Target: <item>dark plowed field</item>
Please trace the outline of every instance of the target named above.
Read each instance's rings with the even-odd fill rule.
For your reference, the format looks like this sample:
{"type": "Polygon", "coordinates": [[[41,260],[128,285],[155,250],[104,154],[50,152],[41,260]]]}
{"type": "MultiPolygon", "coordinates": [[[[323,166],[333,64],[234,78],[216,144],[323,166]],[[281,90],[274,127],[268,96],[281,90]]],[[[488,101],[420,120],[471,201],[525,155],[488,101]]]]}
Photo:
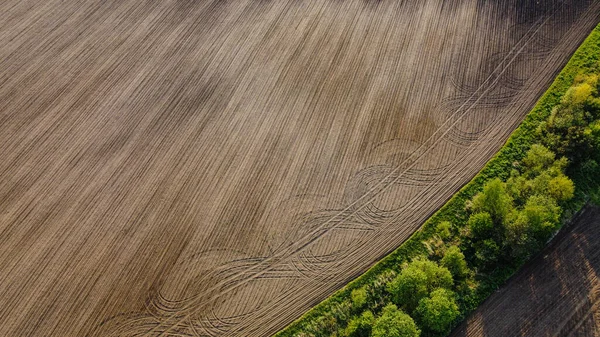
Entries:
{"type": "Polygon", "coordinates": [[[543,252],[540,256],[531,261],[503,287],[486,301],[466,322],[455,331],[452,337],[485,337],[526,336],[576,336],[581,337],[600,336],[600,207],[588,206],[570,227],[565,228],[543,252]]]}
{"type": "Polygon", "coordinates": [[[600,18],[600,0],[539,1],[529,0],[318,0],[164,0],[2,0],[0,8],[0,336],[266,336],[278,330],[402,243],[496,152],[600,18]]]}

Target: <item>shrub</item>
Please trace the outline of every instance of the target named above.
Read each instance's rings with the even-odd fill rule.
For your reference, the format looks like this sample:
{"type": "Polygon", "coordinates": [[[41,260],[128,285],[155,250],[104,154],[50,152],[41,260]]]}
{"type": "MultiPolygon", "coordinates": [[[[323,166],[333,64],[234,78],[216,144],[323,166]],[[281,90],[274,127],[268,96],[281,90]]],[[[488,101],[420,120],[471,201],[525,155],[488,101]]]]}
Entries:
{"type": "Polygon", "coordinates": [[[354,310],[359,310],[366,304],[368,296],[367,293],[365,286],[363,286],[363,287],[352,290],[351,295],[352,305],[354,310]]]}
{"type": "Polygon", "coordinates": [[[446,240],[450,238],[452,235],[451,231],[452,225],[449,221],[441,221],[436,227],[436,231],[442,240],[446,240]]]}
{"type": "Polygon", "coordinates": [[[419,301],[428,294],[427,285],[427,276],[423,270],[409,266],[403,270],[396,278],[389,283],[387,290],[392,296],[392,301],[397,304],[406,308],[411,311],[417,306],[419,301]]]}
{"type": "Polygon", "coordinates": [[[561,102],[564,105],[583,105],[590,97],[594,91],[592,86],[586,82],[576,85],[575,85],[568,89],[561,102]]]}
{"type": "Polygon", "coordinates": [[[558,201],[565,201],[571,199],[574,194],[574,183],[564,174],[568,161],[565,157],[550,162],[545,159],[554,158],[554,153],[542,147],[537,146],[537,150],[533,148],[527,152],[527,157],[531,159],[531,166],[524,166],[523,175],[516,170],[511,173],[511,177],[507,181],[507,189],[513,198],[517,207],[523,206],[530,196],[537,195],[547,195],[558,201]],[[541,151],[545,154],[540,155],[541,151]],[[543,159],[539,158],[546,157],[543,159]]]}
{"type": "Polygon", "coordinates": [[[580,82],[574,85],[567,91],[559,105],[554,108],[548,121],[540,126],[538,131],[545,145],[556,150],[559,155],[567,156],[574,166],[590,158],[598,159],[599,139],[598,117],[600,119],[600,99],[598,95],[598,75],[580,77],[580,82]]]}

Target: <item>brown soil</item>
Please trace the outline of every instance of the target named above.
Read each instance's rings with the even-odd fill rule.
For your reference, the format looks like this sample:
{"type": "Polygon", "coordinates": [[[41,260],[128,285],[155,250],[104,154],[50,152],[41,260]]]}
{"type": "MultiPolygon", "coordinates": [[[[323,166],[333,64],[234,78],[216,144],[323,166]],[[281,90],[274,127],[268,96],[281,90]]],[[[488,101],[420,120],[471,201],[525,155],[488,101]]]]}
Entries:
{"type": "Polygon", "coordinates": [[[323,0],[319,1],[191,0],[142,1],[136,0],[3,0],[0,5],[0,336],[267,336],[285,325],[401,244],[436,209],[475,174],[508,137],[587,34],[600,20],[600,2],[591,0],[542,1],[430,0],[323,0]]]}
{"type": "Polygon", "coordinates": [[[580,215],[572,225],[563,229],[546,249],[537,257],[528,263],[504,286],[493,295],[453,333],[453,337],[499,336],[600,336],[600,207],[588,206],[580,215]]]}

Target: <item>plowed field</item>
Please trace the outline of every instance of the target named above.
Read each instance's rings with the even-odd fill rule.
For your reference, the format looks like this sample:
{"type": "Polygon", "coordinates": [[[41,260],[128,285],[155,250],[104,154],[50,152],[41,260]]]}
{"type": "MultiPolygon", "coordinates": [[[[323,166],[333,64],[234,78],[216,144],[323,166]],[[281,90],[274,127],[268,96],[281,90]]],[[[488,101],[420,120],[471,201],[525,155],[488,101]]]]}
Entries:
{"type": "Polygon", "coordinates": [[[536,258],[531,261],[504,286],[492,296],[464,323],[453,333],[452,337],[505,336],[572,336],[591,337],[600,336],[600,208],[591,206],[586,208],[570,227],[564,228],[549,246],[536,258]]]}
{"type": "Polygon", "coordinates": [[[0,2],[0,336],[266,336],[281,328],[402,243],[497,151],[600,18],[600,2],[592,0],[411,0],[276,0],[151,0],[4,0],[0,2]]]}

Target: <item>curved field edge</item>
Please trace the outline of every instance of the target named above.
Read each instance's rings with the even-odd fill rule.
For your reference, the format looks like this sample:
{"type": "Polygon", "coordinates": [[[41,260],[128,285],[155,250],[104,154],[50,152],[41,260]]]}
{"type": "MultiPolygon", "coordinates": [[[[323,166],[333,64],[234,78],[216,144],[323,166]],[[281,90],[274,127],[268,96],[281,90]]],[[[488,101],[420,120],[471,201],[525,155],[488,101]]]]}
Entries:
{"type": "MultiPolygon", "coordinates": [[[[351,291],[376,280],[376,278],[387,270],[396,269],[401,263],[409,261],[416,256],[426,254],[427,250],[422,242],[432,237],[436,232],[436,224],[442,221],[450,221],[455,224],[466,223],[469,215],[465,207],[465,202],[479,192],[487,181],[495,178],[506,179],[510,174],[513,163],[522,159],[527,151],[538,139],[536,131],[537,126],[549,117],[553,107],[559,103],[561,98],[573,82],[576,76],[588,73],[600,60],[600,25],[598,25],[583,42],[536,104],[498,152],[475,177],[453,196],[436,212],[406,241],[395,250],[374,265],[363,274],[321,302],[285,328],[274,335],[276,337],[291,337],[303,332],[305,326],[330,311],[333,306],[350,299],[351,291]]],[[[469,301],[458,323],[473,311],[494,291],[519,269],[508,267],[498,271],[494,276],[480,283],[475,297],[469,301]]],[[[583,189],[577,178],[573,176],[576,186],[576,195],[565,210],[567,219],[580,210],[586,202],[591,191],[583,189]]]]}

